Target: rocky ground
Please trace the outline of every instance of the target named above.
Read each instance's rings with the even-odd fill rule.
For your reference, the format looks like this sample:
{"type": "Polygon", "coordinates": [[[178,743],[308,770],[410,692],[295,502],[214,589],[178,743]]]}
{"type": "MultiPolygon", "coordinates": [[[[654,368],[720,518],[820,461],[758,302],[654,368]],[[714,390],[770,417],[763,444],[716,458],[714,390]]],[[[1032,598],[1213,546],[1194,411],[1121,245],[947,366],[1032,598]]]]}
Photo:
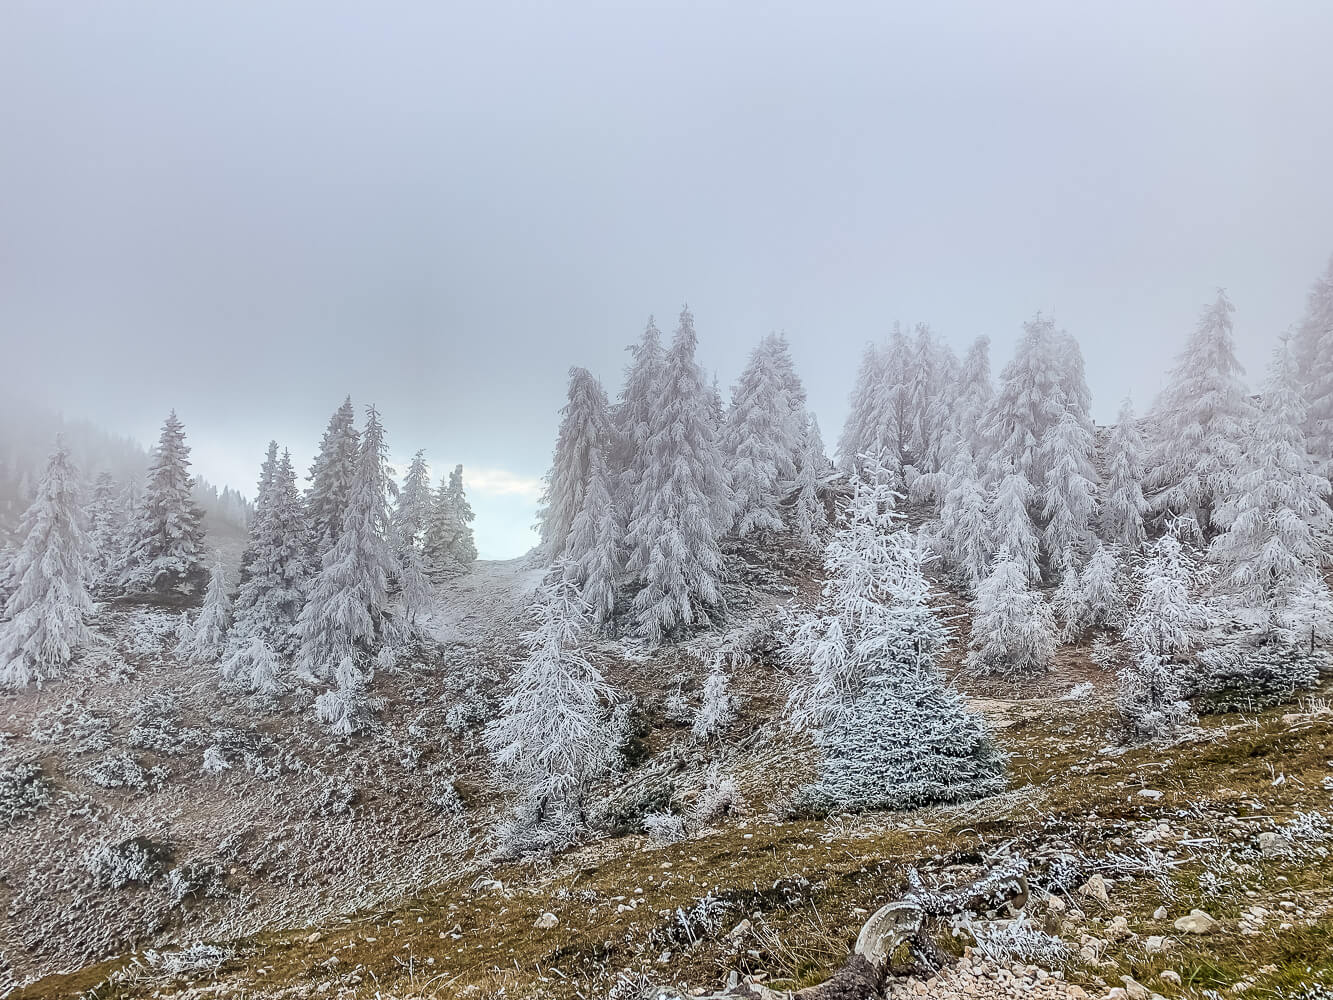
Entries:
{"type": "Polygon", "coordinates": [[[950,962],[932,971],[898,956],[887,996],[1234,996],[1313,999],[1333,994],[1333,718],[1317,695],[1252,714],[1204,717],[1201,727],[1173,746],[1121,747],[1111,706],[1111,680],[1080,649],[1063,650],[1058,671],[1026,691],[976,685],[974,700],[1011,756],[1009,792],[962,806],[811,821],[783,819],[782,798],[811,775],[808,750],[775,725],[783,678],[758,654],[733,667],[741,714],[719,739],[697,742],[667,704],[674,695],[692,703],[711,658],[721,648],[761,645],[763,616],[804,586],[804,579],[757,579],[736,614],[749,625],[658,656],[610,642],[593,651],[613,682],[636,694],[638,756],[604,798],[604,836],[548,859],[496,861],[490,834],[503,814],[504,790],[487,782],[477,736],[513,656],[531,571],[516,563],[489,566],[443,589],[430,640],[375,681],[386,703],[375,731],[346,742],[327,739],[309,718],[309,696],[296,691],[270,706],[219,697],[207,668],[182,667],[168,653],[170,620],[144,608],[109,615],[103,649],[74,683],[3,701],[3,763],[35,762],[53,785],[50,805],[11,822],[0,849],[1,940],[17,997],[630,998],[702,995],[748,978],[780,991],[820,983],[843,959],[868,913],[914,887],[950,886],[1021,858],[1034,888],[1028,906],[933,929],[950,962]],[[99,851],[141,839],[170,849],[137,879],[117,883],[99,851]],[[684,840],[651,841],[637,818],[648,808],[671,808],[685,819],[684,840]],[[728,809],[702,808],[710,776],[732,777],[738,790],[728,809]],[[143,787],[102,782],[105,762],[128,753],[143,787]],[[173,694],[169,727],[147,725],[151,691],[173,694]],[[209,774],[202,763],[209,747],[220,746],[230,767],[209,774]],[[1083,698],[1065,698],[1075,683],[1092,684],[1083,698]]]}

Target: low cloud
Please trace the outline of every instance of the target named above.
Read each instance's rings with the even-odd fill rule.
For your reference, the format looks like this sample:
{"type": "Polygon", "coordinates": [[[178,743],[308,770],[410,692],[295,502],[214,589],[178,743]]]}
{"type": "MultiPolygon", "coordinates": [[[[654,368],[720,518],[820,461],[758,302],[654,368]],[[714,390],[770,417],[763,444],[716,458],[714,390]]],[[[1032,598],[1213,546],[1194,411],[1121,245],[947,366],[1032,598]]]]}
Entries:
{"type": "Polygon", "coordinates": [[[510,496],[521,497],[536,501],[541,495],[543,484],[541,479],[533,477],[525,477],[502,468],[464,467],[464,487],[470,493],[476,493],[494,496],[510,496]]]}

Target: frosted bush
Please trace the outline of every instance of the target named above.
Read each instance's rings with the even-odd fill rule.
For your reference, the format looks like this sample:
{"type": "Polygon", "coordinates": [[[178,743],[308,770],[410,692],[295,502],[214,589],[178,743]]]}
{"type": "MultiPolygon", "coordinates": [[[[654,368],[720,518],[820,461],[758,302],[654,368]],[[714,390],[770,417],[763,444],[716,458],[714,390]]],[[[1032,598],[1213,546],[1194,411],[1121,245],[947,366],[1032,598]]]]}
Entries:
{"type": "Polygon", "coordinates": [[[428,801],[441,814],[452,817],[461,816],[465,810],[465,806],[455,786],[454,778],[437,779],[433,786],[428,801]]]}
{"type": "Polygon", "coordinates": [[[321,786],[317,796],[316,810],[319,814],[329,816],[349,814],[359,798],[358,790],[350,783],[344,780],[329,778],[321,786]]]}
{"type": "Polygon", "coordinates": [[[714,771],[709,776],[707,783],[696,801],[691,814],[692,821],[697,825],[705,825],[721,817],[736,812],[742,804],[734,778],[729,775],[723,776],[714,771]]]}
{"type": "Polygon", "coordinates": [[[130,884],[146,885],[162,872],[162,850],[142,839],[134,839],[115,844],[103,844],[95,847],[84,857],[84,866],[98,888],[117,889],[130,884]]]}
{"type": "Polygon", "coordinates": [[[665,717],[671,721],[687,725],[693,725],[695,714],[682,690],[678,688],[666,698],[664,709],[665,717]]]}
{"type": "Polygon", "coordinates": [[[152,949],[145,950],[144,957],[150,968],[167,976],[195,975],[214,972],[231,956],[231,952],[219,946],[199,943],[178,951],[159,952],[152,949]]]}
{"type": "Polygon", "coordinates": [[[214,775],[220,774],[231,767],[220,746],[215,745],[208,747],[203,756],[202,773],[214,775]]]}
{"type": "Polygon", "coordinates": [[[41,809],[49,805],[51,800],[51,785],[38,764],[28,762],[6,766],[0,765],[0,825],[11,825],[18,820],[33,816],[41,809]]]}
{"type": "Polygon", "coordinates": [[[1092,683],[1088,682],[1082,682],[1073,686],[1061,699],[1065,701],[1080,701],[1085,699],[1092,695],[1094,691],[1094,687],[1092,683]]]}
{"type": "Polygon", "coordinates": [[[644,818],[643,823],[644,830],[648,835],[651,843],[656,846],[664,846],[680,842],[685,839],[686,833],[683,817],[669,811],[651,813],[644,818]]]}
{"type": "Polygon", "coordinates": [[[976,950],[987,959],[1006,967],[1015,963],[1036,964],[1048,969],[1059,967],[1069,960],[1071,953],[1069,945],[1058,937],[1047,934],[1030,924],[1021,913],[1016,919],[986,924],[971,924],[967,926],[976,941],[976,950]]]}
{"type": "Polygon", "coordinates": [[[132,756],[124,752],[119,752],[100,759],[84,769],[83,776],[97,786],[108,789],[127,788],[139,791],[146,791],[154,789],[164,782],[170,773],[169,769],[159,766],[145,770],[132,756]]]}

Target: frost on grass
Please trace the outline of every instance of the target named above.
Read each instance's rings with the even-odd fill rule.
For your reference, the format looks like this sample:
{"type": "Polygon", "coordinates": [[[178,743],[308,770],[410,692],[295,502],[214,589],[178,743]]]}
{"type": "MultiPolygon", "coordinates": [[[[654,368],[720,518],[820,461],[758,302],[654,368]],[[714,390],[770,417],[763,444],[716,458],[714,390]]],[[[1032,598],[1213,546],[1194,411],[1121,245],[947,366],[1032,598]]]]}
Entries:
{"type": "Polygon", "coordinates": [[[38,764],[31,762],[8,765],[0,764],[0,825],[8,826],[20,820],[31,817],[51,803],[51,784],[38,764]]]}

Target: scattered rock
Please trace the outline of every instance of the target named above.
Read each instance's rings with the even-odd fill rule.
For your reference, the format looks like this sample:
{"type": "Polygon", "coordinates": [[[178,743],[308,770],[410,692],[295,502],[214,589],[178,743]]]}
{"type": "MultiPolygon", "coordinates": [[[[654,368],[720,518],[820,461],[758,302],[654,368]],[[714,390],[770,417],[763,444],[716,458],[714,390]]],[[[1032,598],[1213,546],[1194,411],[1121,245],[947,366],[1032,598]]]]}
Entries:
{"type": "Polygon", "coordinates": [[[322,938],[322,934],[318,931],[314,931],[305,938],[306,942],[311,944],[319,942],[322,938]]]}
{"type": "Polygon", "coordinates": [[[732,941],[739,941],[748,936],[752,929],[752,922],[748,919],[743,919],[727,934],[727,938],[732,941]]]}
{"type": "Polygon", "coordinates": [[[1165,970],[1159,974],[1158,979],[1163,982],[1175,986],[1180,986],[1182,981],[1180,975],[1173,970],[1165,970]]]}
{"type": "Polygon", "coordinates": [[[1116,915],[1105,929],[1105,937],[1112,942],[1119,942],[1135,936],[1129,925],[1126,917],[1122,915],[1116,915]]]}
{"type": "Polygon", "coordinates": [[[543,930],[555,928],[559,922],[558,918],[552,912],[544,912],[536,921],[533,926],[538,929],[543,929],[543,930]]]}
{"type": "Polygon", "coordinates": [[[1152,919],[1156,921],[1161,921],[1167,919],[1169,912],[1166,906],[1160,906],[1153,912],[1152,919]]]}
{"type": "Polygon", "coordinates": [[[1260,832],[1258,838],[1259,849],[1262,856],[1275,857],[1285,856],[1291,852],[1291,845],[1287,838],[1275,831],[1260,832]]]}
{"type": "Polygon", "coordinates": [[[1140,983],[1130,976],[1121,976],[1121,979],[1124,984],[1124,992],[1130,1000],[1149,1000],[1151,991],[1147,987],[1140,983]]]}
{"type": "Polygon", "coordinates": [[[1178,932],[1193,934],[1209,934],[1218,927],[1218,922],[1207,913],[1196,908],[1191,910],[1188,915],[1177,918],[1173,925],[1178,932]]]}
{"type": "Polygon", "coordinates": [[[1146,938],[1144,942],[1144,948],[1147,953],[1152,954],[1159,954],[1165,952],[1169,946],[1168,940],[1164,937],[1159,935],[1151,935],[1146,938]]]}
{"type": "Polygon", "coordinates": [[[1109,903],[1109,897],[1107,883],[1101,874],[1094,874],[1078,890],[1079,894],[1105,904],[1109,903]]]}

